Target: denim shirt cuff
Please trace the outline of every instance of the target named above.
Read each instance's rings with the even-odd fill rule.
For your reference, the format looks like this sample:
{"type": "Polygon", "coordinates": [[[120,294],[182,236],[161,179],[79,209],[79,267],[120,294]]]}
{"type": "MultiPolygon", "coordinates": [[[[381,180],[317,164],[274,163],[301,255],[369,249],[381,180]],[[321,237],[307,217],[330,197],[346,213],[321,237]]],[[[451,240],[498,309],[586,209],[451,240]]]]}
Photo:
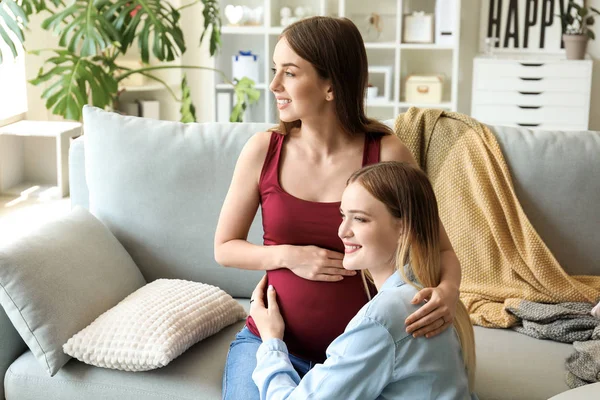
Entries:
{"type": "Polygon", "coordinates": [[[275,338],[271,338],[261,344],[257,352],[257,359],[261,358],[268,353],[273,351],[282,352],[288,355],[288,350],[286,344],[282,340],[275,338]]]}

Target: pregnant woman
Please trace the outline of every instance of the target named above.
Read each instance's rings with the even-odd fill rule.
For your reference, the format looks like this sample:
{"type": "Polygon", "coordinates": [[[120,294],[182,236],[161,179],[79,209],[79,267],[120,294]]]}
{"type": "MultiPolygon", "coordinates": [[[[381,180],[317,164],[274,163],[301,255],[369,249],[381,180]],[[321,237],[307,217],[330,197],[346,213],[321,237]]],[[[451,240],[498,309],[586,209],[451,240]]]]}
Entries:
{"type": "MultiPolygon", "coordinates": [[[[362,277],[354,271],[345,270],[342,265],[344,245],[336,233],[341,221],[339,209],[342,193],[349,176],[362,167],[382,161],[415,162],[410,152],[386,125],[365,117],[364,100],[368,77],[368,64],[363,40],[356,26],[349,19],[314,17],[295,22],[284,30],[274,50],[273,59],[273,78],[269,88],[276,96],[280,122],[276,128],[255,135],[247,142],[238,159],[230,187],[222,208],[215,236],[215,258],[222,266],[254,270],[266,270],[268,283],[276,289],[280,308],[285,324],[284,340],[289,350],[291,363],[301,376],[326,357],[325,351],[331,342],[343,332],[347,324],[369,300],[362,277]],[[260,205],[264,234],[263,246],[247,242],[248,231],[260,205]]],[[[459,295],[461,275],[459,263],[441,222],[439,228],[440,240],[439,255],[441,276],[439,285],[419,291],[413,299],[415,304],[427,303],[406,319],[406,330],[415,336],[435,336],[448,328],[453,322],[459,295]]],[[[251,377],[256,365],[256,352],[261,343],[258,330],[251,317],[230,346],[223,379],[223,399],[259,399],[259,392],[251,377]]]]}

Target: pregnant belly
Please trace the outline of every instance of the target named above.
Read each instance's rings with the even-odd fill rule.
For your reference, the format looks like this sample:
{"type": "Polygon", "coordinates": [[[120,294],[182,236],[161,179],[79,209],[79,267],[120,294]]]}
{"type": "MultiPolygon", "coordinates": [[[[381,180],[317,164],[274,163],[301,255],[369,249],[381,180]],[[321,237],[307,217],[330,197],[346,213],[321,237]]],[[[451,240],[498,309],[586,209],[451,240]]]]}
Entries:
{"type": "MultiPolygon", "coordinates": [[[[269,284],[276,288],[278,304],[286,325],[284,340],[292,354],[310,360],[319,362],[325,360],[325,350],[332,341],[343,332],[347,324],[368,300],[360,274],[350,277],[346,277],[340,282],[323,282],[307,280],[299,277],[287,269],[267,271],[269,284]]],[[[250,317],[248,325],[252,331],[256,330],[253,322],[250,317]]]]}

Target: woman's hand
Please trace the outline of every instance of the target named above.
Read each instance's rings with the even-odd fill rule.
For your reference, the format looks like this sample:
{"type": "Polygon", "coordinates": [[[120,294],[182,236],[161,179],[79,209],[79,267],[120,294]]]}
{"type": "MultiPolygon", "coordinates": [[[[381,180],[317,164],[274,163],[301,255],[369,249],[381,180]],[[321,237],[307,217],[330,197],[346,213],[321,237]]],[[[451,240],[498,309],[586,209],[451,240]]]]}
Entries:
{"type": "Polygon", "coordinates": [[[265,306],[264,295],[267,279],[266,274],[261,280],[253,292],[250,301],[250,314],[252,317],[263,341],[273,338],[283,339],[285,325],[276,300],[276,293],[274,288],[270,284],[267,292],[267,296],[268,306],[265,306]]]}
{"type": "Polygon", "coordinates": [[[342,262],[344,254],[314,246],[291,246],[285,246],[284,263],[284,267],[289,269],[298,276],[308,280],[333,282],[342,280],[346,276],[352,276],[356,274],[356,271],[350,271],[343,268],[342,262]]]}
{"type": "Polygon", "coordinates": [[[418,304],[425,302],[423,306],[408,317],[405,322],[407,326],[406,331],[415,337],[424,336],[428,338],[435,336],[447,329],[453,322],[459,297],[459,290],[455,288],[440,285],[434,288],[424,288],[417,293],[412,300],[412,304],[418,304]]]}

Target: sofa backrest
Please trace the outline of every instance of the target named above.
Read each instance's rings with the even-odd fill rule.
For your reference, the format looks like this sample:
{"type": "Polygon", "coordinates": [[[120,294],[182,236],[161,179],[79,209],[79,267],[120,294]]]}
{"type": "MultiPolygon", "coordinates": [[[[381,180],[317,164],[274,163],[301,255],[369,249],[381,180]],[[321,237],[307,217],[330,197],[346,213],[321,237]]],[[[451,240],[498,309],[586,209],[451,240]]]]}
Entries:
{"type": "Polygon", "coordinates": [[[600,275],[600,202],[600,132],[588,131],[532,131],[527,129],[496,126],[492,127],[506,160],[513,179],[514,188],[521,205],[533,226],[565,271],[572,275],[600,275]]]}
{"type": "MultiPolygon", "coordinates": [[[[235,297],[248,297],[263,273],[219,266],[213,259],[214,232],[223,200],[227,192],[237,158],[244,144],[254,133],[268,129],[271,124],[225,123],[185,124],[122,116],[87,106],[84,111],[84,136],[72,144],[70,155],[71,204],[87,207],[109,227],[130,253],[148,281],[160,278],[176,278],[200,281],[219,286],[235,297]]],[[[600,201],[600,136],[599,132],[551,132],[499,127],[493,127],[512,175],[516,192],[528,217],[563,267],[571,274],[600,274],[600,230],[600,215],[597,211],[600,201]]],[[[262,244],[262,228],[259,209],[247,239],[253,243],[262,244]]]]}
{"type": "MultiPolygon", "coordinates": [[[[175,278],[198,281],[219,286],[234,297],[248,297],[264,272],[222,267],[215,262],[213,246],[215,230],[221,207],[229,186],[237,158],[246,141],[256,132],[263,131],[273,125],[220,123],[186,124],[124,116],[87,106],[84,109],[84,158],[75,151],[79,148],[74,145],[71,160],[85,163],[85,183],[80,177],[74,177],[72,193],[80,197],[72,199],[75,205],[86,191],[77,186],[86,183],[89,192],[87,205],[93,214],[106,224],[128,251],[148,282],[160,278],[175,278]]],[[[260,211],[252,225],[248,240],[254,243],[263,244],[260,211]]]]}

